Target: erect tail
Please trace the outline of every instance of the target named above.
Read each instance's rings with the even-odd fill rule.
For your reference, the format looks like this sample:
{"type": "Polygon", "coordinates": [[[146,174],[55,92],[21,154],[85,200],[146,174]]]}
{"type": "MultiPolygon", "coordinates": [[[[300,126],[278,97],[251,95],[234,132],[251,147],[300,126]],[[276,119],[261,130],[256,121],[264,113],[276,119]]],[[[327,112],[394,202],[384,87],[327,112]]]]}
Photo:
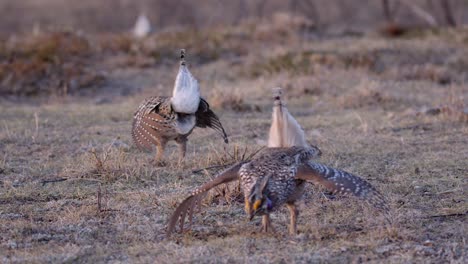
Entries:
{"type": "Polygon", "coordinates": [[[269,133],[268,143],[268,147],[290,147],[297,146],[308,147],[309,145],[305,138],[305,134],[302,128],[293,116],[289,112],[285,105],[281,99],[282,92],[281,88],[274,88],[274,103],[272,117],[272,121],[269,133]]]}
{"type": "Polygon", "coordinates": [[[173,94],[171,100],[172,107],[175,112],[187,114],[192,114],[196,112],[199,106],[200,98],[200,91],[198,82],[190,72],[186,64],[185,57],[186,54],[184,49],[182,48],[180,58],[180,65],[178,73],[175,82],[173,90],[173,94]]]}

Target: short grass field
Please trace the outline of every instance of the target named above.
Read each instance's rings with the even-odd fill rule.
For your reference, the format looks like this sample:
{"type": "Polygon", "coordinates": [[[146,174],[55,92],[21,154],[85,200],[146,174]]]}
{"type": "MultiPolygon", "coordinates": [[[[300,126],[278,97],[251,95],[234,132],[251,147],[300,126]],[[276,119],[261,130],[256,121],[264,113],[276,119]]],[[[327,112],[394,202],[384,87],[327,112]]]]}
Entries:
{"type": "Polygon", "coordinates": [[[98,36],[94,35],[56,34],[45,38],[19,37],[20,42],[2,46],[0,55],[6,57],[11,51],[19,54],[16,61],[1,65],[0,140],[0,263],[156,263],[194,262],[199,263],[323,263],[466,263],[468,258],[467,234],[468,186],[468,33],[466,29],[410,32],[398,38],[386,37],[379,33],[316,37],[293,34],[291,28],[255,29],[247,26],[220,30],[155,34],[145,40],[135,41],[125,35],[98,36]],[[357,199],[346,197],[331,197],[318,187],[309,185],[300,206],[297,237],[288,235],[289,216],[286,207],[271,216],[277,233],[260,233],[260,217],[248,222],[236,183],[214,189],[203,203],[190,230],[166,240],[165,229],[167,220],[178,204],[196,187],[214,177],[220,168],[203,168],[229,164],[249,157],[266,144],[272,105],[272,87],[283,87],[287,107],[303,127],[309,140],[324,152],[319,162],[364,177],[386,196],[392,209],[390,225],[380,214],[357,199]],[[177,164],[177,147],[171,144],[166,152],[167,167],[158,167],[151,163],[155,153],[145,153],[134,147],[130,132],[133,112],[144,98],[151,95],[170,95],[178,67],[178,51],[186,47],[190,69],[200,83],[202,94],[220,118],[230,138],[228,145],[211,129],[196,129],[189,139],[188,154],[183,164],[177,164]]]}

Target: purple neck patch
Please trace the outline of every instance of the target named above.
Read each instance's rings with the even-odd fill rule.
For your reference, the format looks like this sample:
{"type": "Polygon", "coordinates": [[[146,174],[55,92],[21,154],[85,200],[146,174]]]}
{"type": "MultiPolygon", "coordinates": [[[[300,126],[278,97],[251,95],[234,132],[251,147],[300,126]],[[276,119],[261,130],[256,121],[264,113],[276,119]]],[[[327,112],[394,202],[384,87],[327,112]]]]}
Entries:
{"type": "Polygon", "coordinates": [[[271,200],[267,197],[266,199],[267,201],[267,210],[272,210],[273,206],[273,204],[271,200]]]}

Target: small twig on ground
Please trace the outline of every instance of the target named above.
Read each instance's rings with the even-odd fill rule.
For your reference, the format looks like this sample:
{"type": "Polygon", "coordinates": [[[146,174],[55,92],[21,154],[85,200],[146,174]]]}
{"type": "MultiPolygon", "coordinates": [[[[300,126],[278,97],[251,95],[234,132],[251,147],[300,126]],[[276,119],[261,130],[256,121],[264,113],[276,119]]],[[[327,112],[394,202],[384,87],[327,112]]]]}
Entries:
{"type": "Polygon", "coordinates": [[[36,112],[34,112],[35,126],[35,131],[33,137],[32,135],[33,142],[36,142],[36,140],[38,136],[39,124],[39,120],[38,113],[36,112]]]}
{"type": "Polygon", "coordinates": [[[455,189],[453,189],[440,192],[436,193],[436,195],[442,195],[452,193],[457,192],[461,189],[457,188],[455,189]]]}
{"type": "Polygon", "coordinates": [[[12,135],[10,131],[7,123],[5,122],[7,121],[3,121],[3,123],[6,133],[8,139],[11,139],[12,137],[12,135]]]}
{"type": "Polygon", "coordinates": [[[123,210],[117,209],[103,209],[99,212],[119,212],[123,210]]]}
{"type": "Polygon", "coordinates": [[[431,215],[424,217],[427,218],[441,218],[458,217],[467,216],[468,214],[468,210],[467,212],[461,213],[444,214],[438,215],[431,215]]]}
{"type": "Polygon", "coordinates": [[[101,184],[98,185],[97,194],[97,203],[98,213],[102,212],[101,199],[102,196],[101,191],[101,184]]]}
{"type": "Polygon", "coordinates": [[[193,172],[191,173],[199,173],[203,171],[217,168],[221,168],[230,166],[233,164],[226,164],[222,165],[216,165],[203,168],[191,171],[193,172]]]}
{"type": "Polygon", "coordinates": [[[68,178],[56,178],[52,179],[46,179],[41,181],[42,186],[44,186],[48,183],[52,183],[61,182],[68,180],[68,178]]]}

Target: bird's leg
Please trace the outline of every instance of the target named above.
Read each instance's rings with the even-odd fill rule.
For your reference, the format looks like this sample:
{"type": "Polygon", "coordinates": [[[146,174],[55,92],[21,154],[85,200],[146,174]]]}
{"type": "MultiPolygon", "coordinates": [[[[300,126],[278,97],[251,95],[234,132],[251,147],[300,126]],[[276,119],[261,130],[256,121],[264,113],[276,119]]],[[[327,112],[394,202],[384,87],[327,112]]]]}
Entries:
{"type": "Polygon", "coordinates": [[[275,233],[275,231],[271,223],[271,221],[269,215],[270,214],[266,214],[262,216],[262,231],[267,233],[270,232],[275,233]]]}
{"type": "Polygon", "coordinates": [[[158,142],[156,146],[157,148],[157,152],[155,158],[155,162],[156,166],[165,166],[165,162],[163,161],[163,157],[166,144],[166,141],[162,140],[158,142]]]}
{"type": "Polygon", "coordinates": [[[299,212],[295,204],[293,203],[288,203],[286,204],[289,210],[290,214],[290,224],[289,231],[290,235],[296,235],[297,233],[297,217],[299,213],[299,212]]]}
{"type": "Polygon", "coordinates": [[[178,142],[179,150],[179,159],[178,161],[180,165],[184,159],[186,154],[187,142],[187,138],[185,137],[181,137],[176,140],[177,144],[178,142]]]}

